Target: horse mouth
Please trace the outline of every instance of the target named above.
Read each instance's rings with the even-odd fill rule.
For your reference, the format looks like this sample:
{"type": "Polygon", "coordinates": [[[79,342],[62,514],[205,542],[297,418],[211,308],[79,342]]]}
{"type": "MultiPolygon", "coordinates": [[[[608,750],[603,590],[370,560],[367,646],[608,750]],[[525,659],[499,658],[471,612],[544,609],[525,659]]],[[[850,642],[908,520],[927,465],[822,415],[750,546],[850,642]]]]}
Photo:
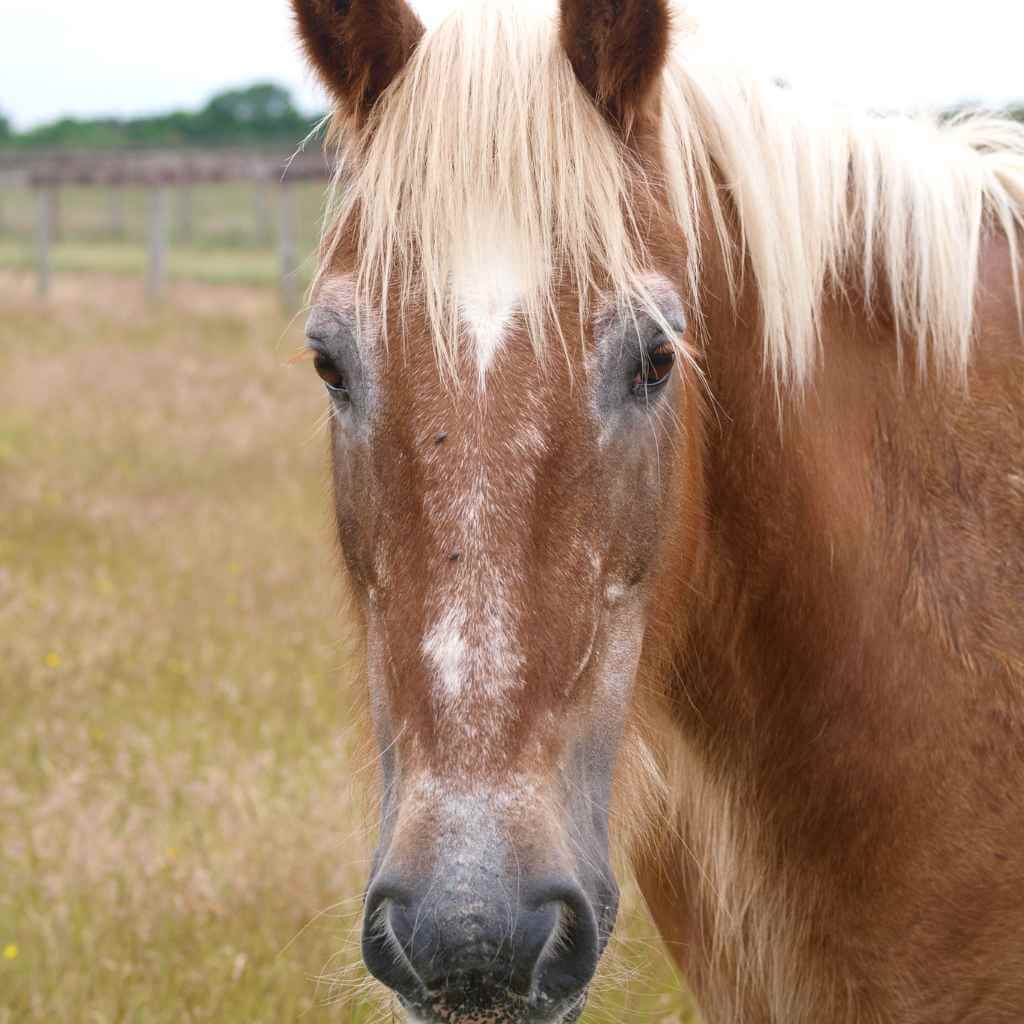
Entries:
{"type": "Polygon", "coordinates": [[[575,1024],[581,1017],[586,1006],[588,992],[584,991],[566,1006],[555,1008],[548,1008],[532,1005],[515,996],[510,996],[507,1002],[500,1003],[491,1001],[485,1005],[461,1001],[459,1005],[453,1005],[447,996],[440,995],[423,1003],[411,1003],[399,996],[399,1001],[405,1011],[407,1024],[575,1024]]]}

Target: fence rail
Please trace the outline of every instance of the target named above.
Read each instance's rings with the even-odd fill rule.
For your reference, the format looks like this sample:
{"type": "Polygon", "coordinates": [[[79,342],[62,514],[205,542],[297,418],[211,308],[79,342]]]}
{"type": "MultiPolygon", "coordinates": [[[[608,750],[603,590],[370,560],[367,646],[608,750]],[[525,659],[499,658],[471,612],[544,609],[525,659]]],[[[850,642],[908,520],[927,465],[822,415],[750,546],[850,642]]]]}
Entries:
{"type": "Polygon", "coordinates": [[[195,193],[198,186],[248,184],[253,196],[251,217],[254,236],[262,246],[276,245],[279,283],[283,303],[293,309],[298,299],[297,185],[327,181],[333,171],[329,159],[317,148],[290,158],[280,153],[247,151],[183,152],[145,151],[109,154],[67,152],[40,154],[0,154],[0,232],[10,227],[2,193],[29,189],[34,196],[35,265],[38,295],[45,298],[51,290],[55,269],[52,249],[63,240],[62,199],[72,190],[95,189],[105,213],[107,238],[123,241],[127,234],[125,192],[145,190],[146,294],[155,302],[163,292],[167,278],[168,252],[171,232],[178,243],[191,244],[195,233],[195,193]]]}

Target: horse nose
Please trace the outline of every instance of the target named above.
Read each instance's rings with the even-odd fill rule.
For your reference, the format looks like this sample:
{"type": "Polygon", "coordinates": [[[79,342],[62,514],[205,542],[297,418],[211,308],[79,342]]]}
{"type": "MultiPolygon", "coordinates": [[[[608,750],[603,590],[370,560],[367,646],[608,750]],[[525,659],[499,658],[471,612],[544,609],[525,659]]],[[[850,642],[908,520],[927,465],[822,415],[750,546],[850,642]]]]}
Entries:
{"type": "Polygon", "coordinates": [[[514,1003],[552,1012],[577,1001],[593,976],[601,952],[597,919],[582,888],[572,879],[547,879],[530,885],[520,880],[518,900],[507,894],[517,892],[514,880],[508,886],[445,884],[433,879],[425,885],[406,884],[391,875],[376,878],[367,893],[362,943],[364,960],[371,973],[410,1004],[426,1008],[442,1000],[452,1020],[458,1020],[458,1006],[467,1014],[514,1003]]]}

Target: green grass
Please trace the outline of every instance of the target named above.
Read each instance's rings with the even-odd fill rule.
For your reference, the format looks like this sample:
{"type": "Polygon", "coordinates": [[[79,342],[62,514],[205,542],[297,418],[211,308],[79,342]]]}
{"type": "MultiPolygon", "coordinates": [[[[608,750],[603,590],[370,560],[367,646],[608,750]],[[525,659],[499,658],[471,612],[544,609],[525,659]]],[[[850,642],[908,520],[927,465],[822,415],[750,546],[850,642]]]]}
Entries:
{"type": "MultiPolygon", "coordinates": [[[[390,1020],[365,982],[355,942],[371,825],[351,778],[368,757],[353,733],[345,625],[337,614],[323,439],[317,432],[323,397],[307,366],[287,369],[284,360],[300,344],[300,329],[286,329],[271,291],[178,283],[159,307],[146,308],[137,285],[101,274],[63,276],[46,307],[33,301],[31,275],[0,273],[0,813],[0,1022],[253,1022],[390,1020]]],[[[617,955],[597,989],[588,1021],[683,1022],[691,1016],[629,887],[617,955]]]]}

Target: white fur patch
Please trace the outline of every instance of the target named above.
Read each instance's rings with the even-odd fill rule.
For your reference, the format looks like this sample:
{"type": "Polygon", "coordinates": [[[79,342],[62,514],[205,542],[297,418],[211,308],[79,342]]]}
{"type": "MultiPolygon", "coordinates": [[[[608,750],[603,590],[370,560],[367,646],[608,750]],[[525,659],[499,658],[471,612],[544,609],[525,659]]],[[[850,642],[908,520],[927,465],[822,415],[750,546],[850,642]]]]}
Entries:
{"type": "Polygon", "coordinates": [[[503,587],[494,579],[485,581],[472,610],[458,597],[454,588],[445,594],[443,610],[424,636],[421,649],[425,660],[435,679],[435,698],[441,705],[450,707],[471,693],[481,699],[496,699],[516,679],[523,660],[518,651],[513,623],[514,616],[503,587]]]}
{"type": "Polygon", "coordinates": [[[518,256],[524,247],[483,213],[478,221],[479,229],[472,239],[464,242],[455,263],[457,268],[453,282],[455,299],[462,323],[472,342],[475,354],[480,388],[484,388],[488,371],[504,342],[517,310],[527,289],[527,275],[518,256]]]}
{"type": "MultiPolygon", "coordinates": [[[[490,713],[464,717],[466,732],[500,726],[504,696],[519,680],[523,659],[520,643],[521,611],[515,605],[512,588],[516,580],[516,567],[502,550],[501,537],[508,529],[508,518],[515,515],[515,502],[508,508],[495,506],[487,464],[470,431],[457,438],[453,436],[434,458],[445,471],[439,487],[430,489],[423,499],[430,520],[446,548],[459,556],[447,566],[432,591],[430,621],[421,643],[424,662],[433,679],[433,700],[448,713],[462,701],[487,702],[490,713]]],[[[534,429],[522,437],[516,432],[506,441],[522,451],[534,452],[539,439],[534,429]]]]}
{"type": "Polygon", "coordinates": [[[484,388],[487,372],[504,341],[522,292],[521,282],[499,259],[493,265],[480,268],[481,277],[468,286],[459,289],[459,307],[464,325],[473,339],[480,387],[484,388]]]}
{"type": "Polygon", "coordinates": [[[465,635],[466,611],[462,603],[453,603],[444,612],[427,633],[422,644],[423,654],[446,698],[452,700],[457,698],[466,681],[468,665],[465,635]]]}

